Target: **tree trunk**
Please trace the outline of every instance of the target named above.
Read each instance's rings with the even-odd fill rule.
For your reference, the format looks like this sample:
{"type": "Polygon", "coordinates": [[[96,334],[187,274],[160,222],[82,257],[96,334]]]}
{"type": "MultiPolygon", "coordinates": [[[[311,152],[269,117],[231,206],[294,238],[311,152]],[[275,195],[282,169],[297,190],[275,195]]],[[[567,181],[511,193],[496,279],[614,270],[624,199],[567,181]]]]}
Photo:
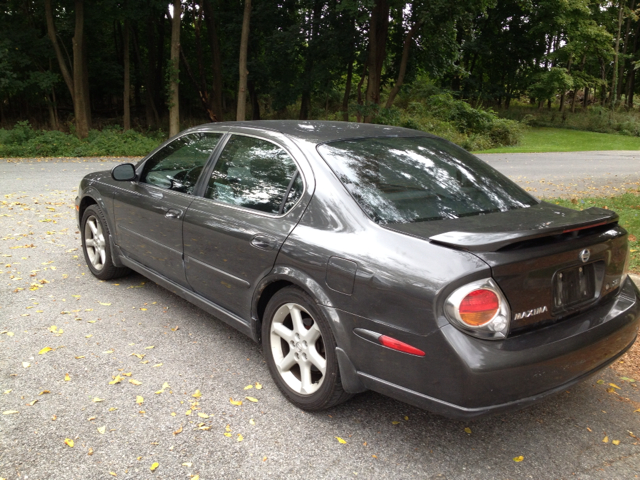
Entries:
{"type": "Polygon", "coordinates": [[[61,73],[69,91],[73,102],[73,100],[75,91],[72,77],[59,45],[56,32],[52,8],[51,4],[51,0],[45,0],[45,14],[46,18],[48,35],[53,45],[53,46],[61,73]]]}
{"type": "Polygon", "coordinates": [[[247,77],[248,73],[247,68],[247,58],[248,42],[251,11],[251,0],[245,0],[241,38],[239,61],[239,85],[238,92],[237,113],[236,117],[237,121],[244,121],[246,117],[246,104],[247,82],[247,77]]]}
{"type": "Polygon", "coordinates": [[[588,107],[589,97],[590,93],[590,89],[587,85],[584,90],[583,107],[586,108],[588,107]]]}
{"type": "MultiPolygon", "coordinates": [[[[622,61],[619,62],[618,79],[617,94],[617,98],[616,100],[619,104],[623,92],[624,82],[624,71],[626,63],[626,56],[629,39],[631,23],[631,16],[629,16],[626,22],[625,33],[623,45],[623,56],[622,61]]],[[[635,6],[635,0],[631,0],[629,3],[630,10],[633,11],[635,6]]]]}
{"type": "Polygon", "coordinates": [[[423,21],[418,21],[410,29],[405,38],[403,46],[403,51],[399,71],[398,77],[395,84],[390,93],[386,103],[385,108],[391,108],[392,105],[403,83],[404,78],[408,61],[409,52],[412,41],[416,31],[421,27],[423,21]]]}
{"type": "Polygon", "coordinates": [[[343,116],[343,121],[349,121],[349,99],[352,81],[353,67],[354,60],[351,59],[348,66],[347,77],[346,82],[345,91],[342,104],[343,116]]]}
{"type": "MultiPolygon", "coordinates": [[[[370,17],[368,59],[368,72],[367,99],[367,103],[378,105],[380,101],[381,73],[386,54],[386,45],[388,32],[389,16],[390,9],[388,0],[377,0],[370,17]]],[[[371,117],[370,115],[365,118],[365,122],[371,122],[371,117]]]]}
{"type": "Polygon", "coordinates": [[[250,80],[248,82],[248,88],[251,102],[252,106],[252,120],[261,120],[260,107],[258,96],[256,91],[254,82],[250,80]]]}
{"type": "Polygon", "coordinates": [[[619,48],[621,33],[622,22],[623,8],[624,10],[623,0],[620,0],[620,3],[618,15],[618,29],[616,39],[614,55],[613,80],[612,78],[612,89],[610,103],[611,101],[611,108],[614,109],[615,107],[617,95],[617,81],[619,58],[619,48]]]}
{"type": "MultiPolygon", "coordinates": [[[[565,102],[566,92],[564,89],[561,94],[560,101],[559,111],[562,112],[564,109],[565,102]]],[[[568,61],[567,72],[568,73],[570,73],[572,64],[572,60],[573,58],[571,54],[568,61]]]]}
{"type": "Polygon", "coordinates": [[[90,113],[87,71],[84,32],[84,4],[83,0],[75,0],[75,28],[73,40],[73,58],[74,112],[76,124],[76,133],[79,138],[87,138],[90,125],[90,113]]]}
{"type": "Polygon", "coordinates": [[[214,122],[216,121],[215,115],[211,109],[207,91],[206,86],[199,83],[194,76],[189,65],[186,57],[182,48],[180,48],[180,55],[183,63],[185,67],[186,72],[188,76],[191,80],[198,93],[201,103],[209,121],[214,122]]]}
{"type": "Polygon", "coordinates": [[[124,70],[123,115],[123,128],[125,132],[131,128],[130,111],[130,66],[129,43],[129,20],[125,19],[124,23],[123,38],[123,56],[124,70]]]}
{"type": "MultiPolygon", "coordinates": [[[[626,87],[626,94],[627,98],[626,100],[628,109],[633,109],[633,101],[635,82],[635,68],[630,68],[628,73],[626,87]]],[[[636,25],[634,36],[634,41],[632,58],[635,60],[638,49],[638,38],[640,34],[640,21],[638,21],[636,25]]]]}
{"type": "Polygon", "coordinates": [[[170,57],[170,82],[169,119],[169,136],[172,137],[178,134],[180,130],[179,119],[179,65],[180,43],[180,32],[182,8],[181,0],[173,0],[173,10],[171,42],[170,57]]]}
{"type": "Polygon", "coordinates": [[[210,0],[201,0],[200,4],[204,11],[204,19],[207,25],[207,29],[209,36],[212,55],[212,99],[211,97],[212,109],[217,121],[223,121],[222,82],[222,69],[220,48],[215,20],[213,7],[210,0]]]}
{"type": "MultiPolygon", "coordinates": [[[[367,64],[365,64],[363,73],[359,82],[357,86],[357,103],[359,106],[363,105],[362,94],[362,88],[364,81],[367,76],[367,64]]],[[[362,113],[359,107],[356,113],[357,122],[360,123],[362,122],[362,113]]]]}

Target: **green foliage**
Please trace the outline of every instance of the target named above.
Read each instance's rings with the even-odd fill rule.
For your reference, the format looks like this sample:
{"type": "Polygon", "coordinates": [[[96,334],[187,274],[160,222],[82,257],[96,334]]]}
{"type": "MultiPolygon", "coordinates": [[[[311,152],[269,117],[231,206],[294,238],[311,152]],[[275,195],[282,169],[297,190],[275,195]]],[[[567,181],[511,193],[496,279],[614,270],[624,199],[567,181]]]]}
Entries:
{"type": "Polygon", "coordinates": [[[628,110],[621,108],[614,111],[604,107],[598,105],[585,108],[580,107],[573,113],[566,108],[562,113],[555,109],[550,110],[546,108],[540,109],[530,106],[516,106],[500,112],[501,117],[513,119],[534,127],[558,127],[604,133],[613,133],[630,136],[640,136],[640,113],[636,110],[628,110]]]}
{"type": "Polygon", "coordinates": [[[573,88],[574,84],[572,76],[568,74],[567,69],[557,67],[553,67],[548,71],[542,72],[536,75],[536,82],[531,85],[529,89],[529,94],[534,98],[540,101],[553,99],[558,92],[565,92],[573,88]]]}
{"type": "Polygon", "coordinates": [[[451,94],[442,92],[424,77],[417,80],[407,96],[397,103],[405,108],[393,107],[389,109],[374,109],[374,122],[422,130],[441,136],[470,150],[486,149],[517,144],[522,136],[523,125],[516,121],[500,118],[493,111],[474,108],[465,101],[455,99],[451,94]]]}
{"type": "Polygon", "coordinates": [[[524,130],[521,142],[516,146],[494,148],[486,150],[482,153],[519,153],[542,152],[598,151],[603,150],[640,150],[640,137],[623,136],[618,134],[598,133],[558,128],[541,128],[533,127],[524,130]]]}
{"type": "Polygon", "coordinates": [[[117,126],[106,128],[102,131],[90,130],[88,138],[81,140],[72,134],[66,134],[57,130],[49,131],[32,129],[28,121],[19,122],[13,129],[0,129],[0,157],[63,157],[104,156],[144,156],[159,145],[166,137],[161,131],[144,134],[131,130],[124,132],[117,126]]]}

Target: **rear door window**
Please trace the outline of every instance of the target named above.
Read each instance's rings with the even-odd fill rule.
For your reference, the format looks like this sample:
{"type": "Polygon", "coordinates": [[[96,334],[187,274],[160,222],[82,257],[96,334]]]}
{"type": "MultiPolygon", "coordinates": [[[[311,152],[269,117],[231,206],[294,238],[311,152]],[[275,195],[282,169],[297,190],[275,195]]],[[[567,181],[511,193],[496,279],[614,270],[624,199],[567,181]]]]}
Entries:
{"type": "Polygon", "coordinates": [[[277,145],[265,140],[247,136],[233,135],[226,144],[215,166],[205,192],[205,197],[230,205],[252,209],[272,214],[286,213],[297,201],[303,191],[303,183],[295,163],[286,151],[277,145]]]}

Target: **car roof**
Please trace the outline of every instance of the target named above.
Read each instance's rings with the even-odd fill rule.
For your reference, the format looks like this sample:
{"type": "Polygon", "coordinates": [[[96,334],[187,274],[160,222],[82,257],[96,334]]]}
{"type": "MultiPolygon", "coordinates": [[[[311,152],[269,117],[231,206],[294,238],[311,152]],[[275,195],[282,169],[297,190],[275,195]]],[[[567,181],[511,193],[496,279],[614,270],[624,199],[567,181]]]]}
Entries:
{"type": "Polygon", "coordinates": [[[405,128],[383,125],[349,122],[316,120],[312,121],[286,120],[263,120],[261,121],[221,122],[204,125],[197,128],[209,127],[213,128],[228,127],[232,131],[237,128],[246,128],[279,132],[288,136],[314,143],[322,143],[344,139],[375,137],[397,137],[434,136],[424,132],[405,128]]]}

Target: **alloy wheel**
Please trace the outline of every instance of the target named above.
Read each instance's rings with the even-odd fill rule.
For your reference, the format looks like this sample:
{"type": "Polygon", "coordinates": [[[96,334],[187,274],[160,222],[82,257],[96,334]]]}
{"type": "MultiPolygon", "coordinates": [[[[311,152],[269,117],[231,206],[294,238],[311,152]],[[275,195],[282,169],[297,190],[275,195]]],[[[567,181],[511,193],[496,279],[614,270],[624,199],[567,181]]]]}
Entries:
{"type": "Polygon", "coordinates": [[[290,389],[301,395],[310,395],[317,391],[324,381],[327,367],[326,356],[322,334],[317,324],[308,311],[298,304],[294,303],[286,303],[279,307],[273,317],[270,328],[270,341],[273,360],[280,375],[290,389]]]}
{"type": "Polygon", "coordinates": [[[95,216],[91,215],[85,222],[84,231],[85,248],[90,262],[94,269],[98,271],[102,270],[104,268],[106,259],[106,244],[101,224],[95,216]]]}

